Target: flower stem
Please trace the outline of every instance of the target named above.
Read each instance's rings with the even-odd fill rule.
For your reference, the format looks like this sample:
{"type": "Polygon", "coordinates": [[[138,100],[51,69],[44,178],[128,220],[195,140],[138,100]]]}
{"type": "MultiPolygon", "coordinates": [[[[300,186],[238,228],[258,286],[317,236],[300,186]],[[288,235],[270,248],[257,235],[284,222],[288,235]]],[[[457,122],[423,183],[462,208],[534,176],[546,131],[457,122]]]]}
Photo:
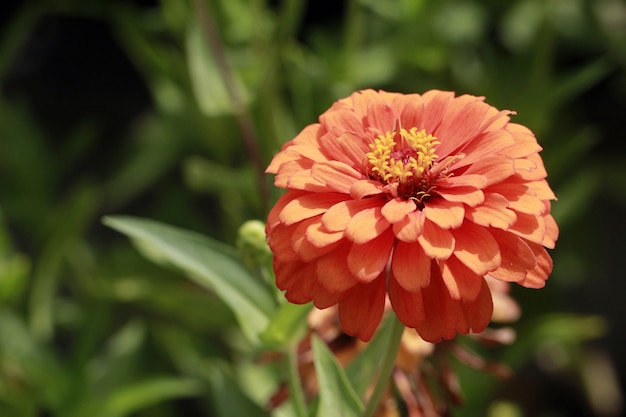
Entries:
{"type": "Polygon", "coordinates": [[[386,356],[384,357],[376,383],[368,402],[367,406],[362,416],[365,417],[374,417],[384,393],[390,381],[395,364],[403,332],[405,327],[401,321],[397,318],[395,314],[390,314],[391,326],[392,326],[390,339],[386,356]]]}
{"type": "Polygon", "coordinates": [[[298,367],[298,345],[297,343],[290,347],[287,355],[288,365],[288,384],[292,403],[297,417],[307,417],[308,415],[304,394],[301,383],[298,367]]]}

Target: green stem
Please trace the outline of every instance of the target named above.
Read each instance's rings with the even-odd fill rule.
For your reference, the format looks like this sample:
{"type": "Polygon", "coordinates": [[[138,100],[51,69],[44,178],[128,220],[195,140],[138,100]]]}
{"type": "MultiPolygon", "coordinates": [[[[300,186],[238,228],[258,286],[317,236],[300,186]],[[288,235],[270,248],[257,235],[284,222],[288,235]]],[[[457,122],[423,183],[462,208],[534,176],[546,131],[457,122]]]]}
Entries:
{"type": "Polygon", "coordinates": [[[395,314],[390,314],[389,320],[391,320],[391,334],[389,343],[387,353],[383,360],[375,387],[370,397],[366,408],[362,416],[365,417],[374,417],[384,393],[390,381],[395,364],[403,332],[405,327],[401,321],[397,318],[395,314]]]}
{"type": "Polygon", "coordinates": [[[287,356],[288,364],[288,384],[291,398],[297,417],[307,417],[308,415],[304,393],[302,388],[298,366],[298,345],[297,343],[290,347],[287,356]]]}

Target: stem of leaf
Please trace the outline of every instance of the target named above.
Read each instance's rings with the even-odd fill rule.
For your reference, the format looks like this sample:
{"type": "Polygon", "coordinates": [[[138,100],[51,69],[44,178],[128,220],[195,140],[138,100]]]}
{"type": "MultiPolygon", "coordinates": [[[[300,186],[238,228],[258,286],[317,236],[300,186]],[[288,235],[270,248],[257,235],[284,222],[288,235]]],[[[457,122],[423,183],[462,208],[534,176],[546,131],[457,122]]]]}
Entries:
{"type": "Polygon", "coordinates": [[[301,383],[298,365],[298,344],[296,343],[289,348],[288,355],[288,384],[292,403],[297,417],[308,417],[307,407],[305,402],[305,398],[301,383]]]}
{"type": "Polygon", "coordinates": [[[366,408],[362,416],[365,417],[374,417],[384,393],[390,381],[395,364],[403,332],[405,327],[401,321],[397,318],[395,314],[390,314],[389,320],[391,320],[392,329],[387,353],[383,360],[375,387],[370,397],[366,408]]]}

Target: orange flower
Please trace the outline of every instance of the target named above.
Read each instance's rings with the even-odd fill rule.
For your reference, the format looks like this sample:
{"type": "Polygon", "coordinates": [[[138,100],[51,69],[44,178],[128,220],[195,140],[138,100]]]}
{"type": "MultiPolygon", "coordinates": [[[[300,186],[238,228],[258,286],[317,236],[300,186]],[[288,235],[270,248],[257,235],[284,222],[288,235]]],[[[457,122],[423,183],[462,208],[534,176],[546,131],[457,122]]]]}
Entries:
{"type": "Polygon", "coordinates": [[[415,328],[423,339],[432,342],[453,338],[456,333],[481,332],[491,319],[493,303],[485,275],[537,289],[544,286],[553,264],[545,248],[553,248],[559,231],[550,213],[550,201],[556,198],[545,180],[547,174],[539,154],[541,148],[530,130],[509,120],[510,111],[499,111],[484,102],[483,98],[440,91],[409,95],[364,90],[339,101],[285,145],[274,158],[266,171],[275,174],[275,186],[288,189],[269,213],[266,229],[269,245],[273,252],[276,283],[292,303],[313,302],[318,309],[338,305],[340,322],[345,332],[366,341],[372,337],[381,319],[387,294],[397,317],[408,327],[415,328]]]}

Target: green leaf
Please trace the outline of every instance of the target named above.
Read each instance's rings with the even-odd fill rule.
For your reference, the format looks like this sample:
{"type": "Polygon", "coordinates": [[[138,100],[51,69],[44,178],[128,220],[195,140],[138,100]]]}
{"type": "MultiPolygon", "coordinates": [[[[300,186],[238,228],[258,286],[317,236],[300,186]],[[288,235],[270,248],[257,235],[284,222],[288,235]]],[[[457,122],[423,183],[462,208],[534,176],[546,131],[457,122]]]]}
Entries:
{"type": "Polygon", "coordinates": [[[298,305],[290,303],[284,303],[280,308],[265,331],[261,335],[261,339],[268,348],[275,349],[297,341],[302,337],[305,329],[305,324],[309,313],[312,307],[312,304],[302,305],[298,305]]]}
{"type": "Polygon", "coordinates": [[[267,412],[263,410],[241,391],[240,384],[232,376],[230,371],[225,362],[217,361],[209,368],[208,378],[211,388],[211,397],[216,415],[222,417],[240,416],[251,417],[267,417],[267,412]]]}
{"type": "Polygon", "coordinates": [[[318,381],[320,398],[317,415],[319,417],[333,416],[341,417],[360,416],[364,409],[364,406],[349,381],[345,373],[336,360],[333,354],[319,338],[314,336],[312,339],[315,365],[318,381]]]}
{"type": "Polygon", "coordinates": [[[234,249],[199,234],[150,220],[124,216],[114,216],[103,219],[105,224],[129,236],[144,255],[155,262],[173,265],[188,274],[198,284],[215,292],[233,311],[243,331],[250,340],[256,342],[260,333],[266,328],[275,309],[275,304],[270,294],[241,264],[234,249]]]}
{"type": "Polygon", "coordinates": [[[197,380],[185,378],[161,377],[159,378],[152,378],[120,388],[104,401],[100,410],[96,415],[98,417],[119,417],[126,416],[152,405],[171,399],[182,397],[197,396],[203,392],[203,384],[197,380]]]}
{"type": "Polygon", "coordinates": [[[367,389],[371,387],[374,380],[379,371],[381,359],[385,356],[391,342],[392,332],[391,320],[388,319],[383,321],[383,325],[379,328],[374,337],[367,345],[363,351],[353,360],[349,364],[346,368],[346,374],[353,385],[357,394],[362,397],[365,393],[367,389]]]}
{"type": "MultiPolygon", "coordinates": [[[[190,78],[193,84],[193,88],[200,110],[208,116],[217,116],[227,114],[232,114],[235,110],[233,101],[219,67],[218,60],[223,59],[222,55],[218,56],[211,50],[200,25],[197,21],[192,20],[189,24],[186,39],[186,48],[190,78]]],[[[250,94],[241,81],[236,72],[232,71],[230,75],[232,79],[232,88],[236,88],[236,93],[245,103],[249,101],[250,94]]],[[[232,68],[232,64],[228,62],[222,64],[232,68]]]]}

